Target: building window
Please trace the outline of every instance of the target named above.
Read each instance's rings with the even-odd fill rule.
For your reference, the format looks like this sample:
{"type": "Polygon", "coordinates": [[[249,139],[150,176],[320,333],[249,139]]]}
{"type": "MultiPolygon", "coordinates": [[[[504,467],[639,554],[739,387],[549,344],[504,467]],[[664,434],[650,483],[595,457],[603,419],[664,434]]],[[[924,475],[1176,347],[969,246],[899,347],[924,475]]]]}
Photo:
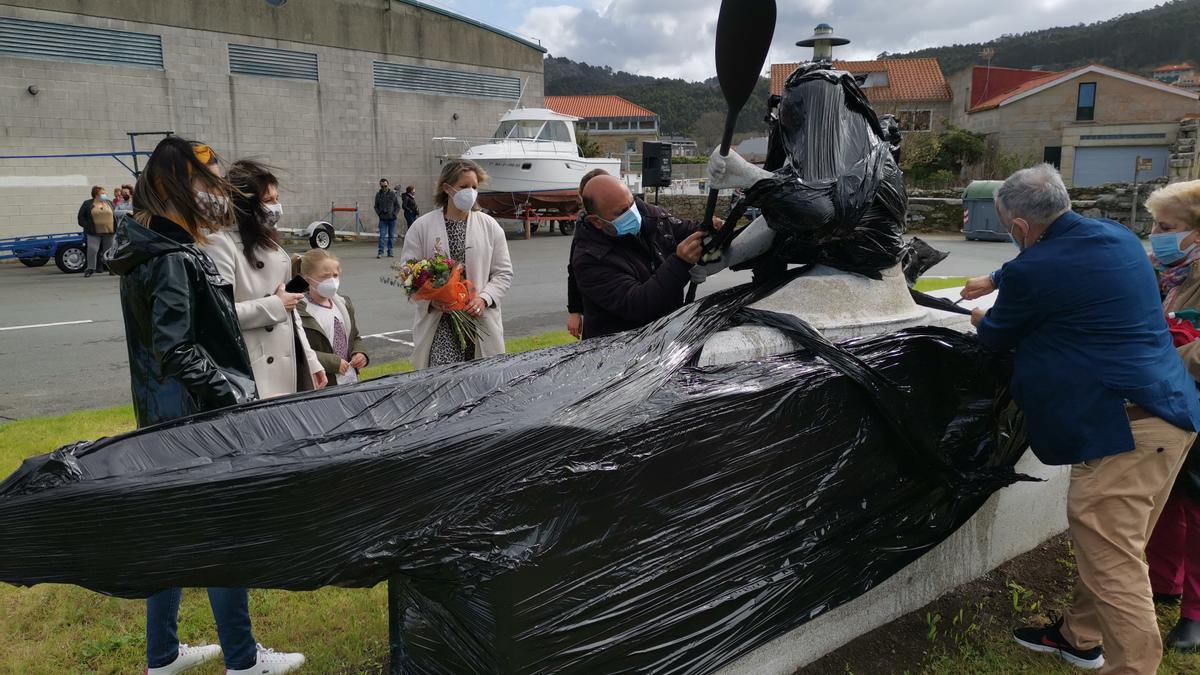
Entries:
{"type": "Polygon", "coordinates": [[[627,130],[631,128],[631,124],[629,120],[621,120],[614,123],[612,128],[619,130],[627,130]]]}
{"type": "Polygon", "coordinates": [[[901,131],[909,132],[914,131],[930,131],[932,127],[932,110],[910,110],[908,111],[899,111],[897,118],[901,131]]]}
{"type": "Polygon", "coordinates": [[[637,150],[636,145],[636,139],[626,139],[626,152],[631,153],[636,153],[637,150]]]}
{"type": "Polygon", "coordinates": [[[1044,148],[1043,161],[1048,164],[1052,165],[1056,169],[1061,169],[1061,160],[1062,150],[1061,146],[1048,146],[1044,148]]]}
{"type": "Polygon", "coordinates": [[[1096,87],[1096,83],[1092,82],[1079,83],[1076,117],[1076,121],[1093,121],[1095,117],[1096,87]]]}
{"type": "Polygon", "coordinates": [[[653,130],[657,127],[655,121],[651,119],[652,120],[643,120],[639,122],[639,128],[643,130],[653,130]]]}
{"type": "Polygon", "coordinates": [[[886,71],[868,72],[861,87],[865,88],[880,87],[885,87],[889,86],[889,81],[888,74],[886,71]]]}

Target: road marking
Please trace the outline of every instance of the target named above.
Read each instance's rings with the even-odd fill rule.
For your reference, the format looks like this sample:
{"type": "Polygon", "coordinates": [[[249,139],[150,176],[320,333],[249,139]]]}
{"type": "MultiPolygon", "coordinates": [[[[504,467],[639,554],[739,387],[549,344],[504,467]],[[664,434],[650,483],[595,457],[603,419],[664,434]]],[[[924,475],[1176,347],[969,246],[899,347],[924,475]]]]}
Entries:
{"type": "Polygon", "coordinates": [[[7,331],[27,329],[72,325],[87,324],[93,323],[93,320],[81,320],[79,321],[74,321],[51,323],[37,324],[18,326],[0,327],[0,331],[7,331]]]}
{"type": "Polygon", "coordinates": [[[395,335],[411,335],[413,330],[396,330],[398,331],[393,331],[374,334],[364,336],[364,339],[369,338],[373,338],[382,339],[394,343],[402,344],[409,347],[415,347],[414,343],[411,340],[389,337],[395,335]]]}

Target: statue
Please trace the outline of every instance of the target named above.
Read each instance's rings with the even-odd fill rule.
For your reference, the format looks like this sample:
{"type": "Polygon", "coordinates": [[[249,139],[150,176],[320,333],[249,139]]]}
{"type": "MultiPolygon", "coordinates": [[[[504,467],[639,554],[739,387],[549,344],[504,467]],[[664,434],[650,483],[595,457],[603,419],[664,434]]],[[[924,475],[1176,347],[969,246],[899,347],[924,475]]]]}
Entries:
{"type": "Polygon", "coordinates": [[[900,135],[894,116],[877,117],[854,76],[825,62],[801,65],[787,80],[782,96],[772,98],[767,168],[758,168],[732,152],[726,158],[715,152],[708,167],[712,187],[745,189],[745,199],[732,210],[730,222],[737,222],[747,206],[759,207],[763,215],[747,226],[714,235],[706,248],[709,252],[693,275],[697,281],[721,269],[753,267],[757,275],[775,276],[789,264],[818,264],[875,278],[901,262],[904,251],[903,233],[907,199],[898,160],[900,135]]]}

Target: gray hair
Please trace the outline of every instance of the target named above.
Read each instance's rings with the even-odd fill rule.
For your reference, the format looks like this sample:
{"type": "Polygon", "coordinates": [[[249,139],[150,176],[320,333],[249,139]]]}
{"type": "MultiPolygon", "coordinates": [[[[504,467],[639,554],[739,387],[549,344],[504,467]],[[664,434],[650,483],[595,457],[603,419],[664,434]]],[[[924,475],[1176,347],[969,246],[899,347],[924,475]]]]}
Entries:
{"type": "Polygon", "coordinates": [[[1065,211],[1071,209],[1071,200],[1060,174],[1053,166],[1044,163],[1036,166],[1018,171],[1005,180],[995,195],[995,202],[1010,218],[1019,217],[1034,225],[1043,225],[1048,224],[1065,211]]]}

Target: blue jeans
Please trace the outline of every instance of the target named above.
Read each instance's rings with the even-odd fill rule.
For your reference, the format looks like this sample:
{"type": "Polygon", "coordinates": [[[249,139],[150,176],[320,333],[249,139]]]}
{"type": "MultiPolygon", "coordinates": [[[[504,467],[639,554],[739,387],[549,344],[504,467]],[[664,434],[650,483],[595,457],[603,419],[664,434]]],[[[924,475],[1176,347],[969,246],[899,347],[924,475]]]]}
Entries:
{"type": "Polygon", "coordinates": [[[387,219],[379,219],[379,237],[378,254],[381,255],[385,252],[385,242],[386,244],[386,253],[391,254],[393,250],[394,240],[396,232],[397,218],[387,219]]]}
{"type": "MultiPolygon", "coordinates": [[[[243,588],[208,588],[210,604],[216,624],[220,644],[227,669],[236,670],[252,668],[257,662],[256,640],[253,635],[248,606],[248,591],[243,588]]],[[[153,669],[165,666],[177,659],[179,642],[177,632],[177,622],[182,590],[175,588],[157,593],[146,600],[147,614],[146,637],[148,666],[153,669]]]]}

